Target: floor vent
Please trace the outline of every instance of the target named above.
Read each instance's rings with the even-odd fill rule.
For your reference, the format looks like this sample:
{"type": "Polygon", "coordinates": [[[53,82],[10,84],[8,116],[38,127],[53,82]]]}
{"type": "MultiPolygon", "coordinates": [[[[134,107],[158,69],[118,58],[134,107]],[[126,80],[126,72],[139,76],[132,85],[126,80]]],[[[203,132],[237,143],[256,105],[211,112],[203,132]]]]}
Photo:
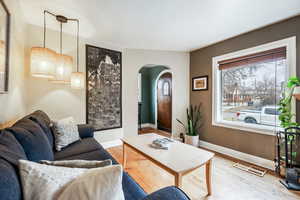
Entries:
{"type": "Polygon", "coordinates": [[[266,174],[267,170],[259,168],[255,166],[248,166],[238,163],[236,163],[232,166],[237,168],[239,169],[255,175],[262,177],[266,174]]]}

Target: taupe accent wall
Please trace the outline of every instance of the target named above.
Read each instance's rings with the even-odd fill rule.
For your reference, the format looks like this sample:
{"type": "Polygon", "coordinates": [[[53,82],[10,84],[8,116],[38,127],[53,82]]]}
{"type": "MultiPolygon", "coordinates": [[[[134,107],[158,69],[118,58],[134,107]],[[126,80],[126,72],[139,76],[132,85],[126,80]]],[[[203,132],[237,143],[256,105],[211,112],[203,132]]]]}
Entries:
{"type": "MultiPolygon", "coordinates": [[[[261,134],[220,127],[212,126],[212,57],[219,56],[225,54],[275,41],[293,36],[297,36],[297,75],[300,76],[300,70],[298,70],[300,61],[300,16],[292,18],[239,36],[221,42],[192,52],[190,54],[190,79],[197,76],[208,75],[209,77],[209,91],[192,91],[190,83],[190,103],[195,104],[202,103],[204,112],[204,125],[201,130],[200,139],[204,141],[239,151],[271,160],[275,159],[275,155],[276,146],[275,148],[276,137],[261,134]]],[[[300,106],[297,104],[297,113],[300,113],[300,106]]]]}

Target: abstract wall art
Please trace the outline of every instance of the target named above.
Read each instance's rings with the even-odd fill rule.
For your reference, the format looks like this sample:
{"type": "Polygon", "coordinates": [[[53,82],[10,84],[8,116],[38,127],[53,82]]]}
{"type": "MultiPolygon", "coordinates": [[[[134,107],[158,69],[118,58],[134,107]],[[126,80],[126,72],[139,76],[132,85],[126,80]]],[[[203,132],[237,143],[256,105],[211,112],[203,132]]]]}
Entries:
{"type": "Polygon", "coordinates": [[[122,53],[118,51],[111,50],[97,47],[89,45],[86,45],[86,83],[87,87],[86,98],[86,117],[87,123],[94,126],[95,130],[104,130],[118,128],[122,128],[122,58],[122,53]]]}

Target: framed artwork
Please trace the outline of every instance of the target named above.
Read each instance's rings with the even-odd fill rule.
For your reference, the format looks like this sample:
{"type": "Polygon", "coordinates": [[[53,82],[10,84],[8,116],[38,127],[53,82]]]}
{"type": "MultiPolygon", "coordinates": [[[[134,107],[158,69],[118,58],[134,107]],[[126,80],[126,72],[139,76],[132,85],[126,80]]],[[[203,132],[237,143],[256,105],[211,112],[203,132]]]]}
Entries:
{"type": "Polygon", "coordinates": [[[97,131],[101,130],[105,130],[118,128],[122,127],[122,62],[122,56],[121,52],[102,48],[89,45],[86,45],[86,84],[87,88],[86,95],[86,119],[87,123],[93,126],[97,131]]]}
{"type": "Polygon", "coordinates": [[[10,13],[3,0],[0,0],[0,94],[2,93],[6,93],[8,92],[9,72],[9,57],[10,37],[10,13]]]}
{"type": "Polygon", "coordinates": [[[193,91],[197,91],[208,90],[208,76],[198,76],[200,77],[196,77],[192,78],[192,89],[193,91]]]}

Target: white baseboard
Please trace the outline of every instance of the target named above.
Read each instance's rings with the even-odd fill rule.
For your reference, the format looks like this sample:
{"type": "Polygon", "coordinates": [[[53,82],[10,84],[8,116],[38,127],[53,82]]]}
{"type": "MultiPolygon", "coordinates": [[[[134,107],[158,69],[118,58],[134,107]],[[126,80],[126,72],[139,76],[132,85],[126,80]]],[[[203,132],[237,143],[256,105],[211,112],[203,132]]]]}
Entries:
{"type": "Polygon", "coordinates": [[[217,145],[203,141],[200,140],[199,144],[200,146],[216,152],[230,156],[234,158],[254,164],[274,171],[275,169],[274,162],[270,160],[265,159],[260,157],[255,156],[245,153],[241,152],[228,148],[217,145]]]}
{"type": "Polygon", "coordinates": [[[152,128],[156,128],[155,125],[156,124],[148,123],[145,123],[141,124],[141,127],[144,128],[148,127],[152,128]]]}
{"type": "Polygon", "coordinates": [[[119,139],[117,140],[116,140],[105,142],[100,143],[103,147],[105,149],[112,147],[119,146],[123,144],[123,142],[119,139]]]}

